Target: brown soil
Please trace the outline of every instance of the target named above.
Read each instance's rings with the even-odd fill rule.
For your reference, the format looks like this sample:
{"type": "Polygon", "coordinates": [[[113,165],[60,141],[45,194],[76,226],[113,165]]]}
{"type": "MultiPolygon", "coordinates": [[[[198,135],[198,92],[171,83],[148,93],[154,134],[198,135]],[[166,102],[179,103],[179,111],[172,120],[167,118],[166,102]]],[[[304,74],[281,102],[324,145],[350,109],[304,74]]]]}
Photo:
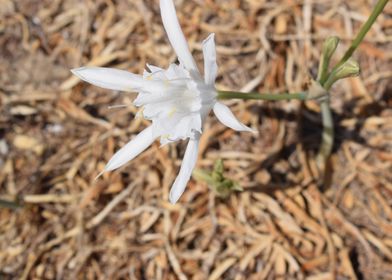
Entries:
{"type": "MultiPolygon", "coordinates": [[[[211,170],[217,158],[224,159],[227,176],[239,182],[244,190],[225,199],[217,198],[204,183],[192,180],[178,204],[168,204],[168,192],[181,162],[185,142],[160,148],[158,142],[125,167],[94,180],[114,152],[149,123],[134,118],[137,109],[130,104],[136,95],[109,91],[83,83],[71,75],[69,69],[86,65],[114,67],[140,74],[147,63],[165,67],[176,59],[161,25],[158,1],[0,0],[0,200],[13,201],[8,208],[0,208],[0,279],[392,279],[392,6],[390,2],[355,56],[363,69],[360,77],[341,81],[331,90],[337,140],[328,173],[321,179],[315,167],[314,156],[320,141],[320,115],[317,103],[231,101],[227,103],[243,122],[258,130],[259,135],[235,132],[222,126],[212,115],[208,118],[202,140],[198,169],[211,170]],[[109,109],[108,105],[129,104],[123,109],[109,109]]],[[[211,32],[216,33],[219,68],[217,87],[221,89],[268,92],[301,91],[316,73],[322,41],[331,34],[343,38],[334,61],[341,56],[370,12],[375,1],[213,0],[176,1],[180,21],[198,63],[202,65],[201,41],[211,32]]]]}

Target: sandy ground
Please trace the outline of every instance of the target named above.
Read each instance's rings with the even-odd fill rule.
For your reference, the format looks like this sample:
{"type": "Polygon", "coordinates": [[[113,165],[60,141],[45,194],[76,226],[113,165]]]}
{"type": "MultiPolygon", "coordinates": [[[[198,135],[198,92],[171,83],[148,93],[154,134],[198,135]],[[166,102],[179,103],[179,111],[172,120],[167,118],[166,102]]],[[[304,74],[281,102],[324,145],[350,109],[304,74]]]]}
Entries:
{"type": "MultiPolygon", "coordinates": [[[[168,193],[180,165],[186,142],[160,148],[158,142],[124,168],[94,180],[113,153],[150,123],[134,117],[138,109],[131,105],[135,95],[101,89],[81,82],[70,74],[69,69],[86,65],[114,67],[141,74],[147,62],[164,68],[176,60],[161,24],[158,1],[127,0],[41,0],[0,0],[0,199],[10,202],[7,208],[0,208],[0,279],[392,279],[392,6],[390,2],[355,56],[363,69],[360,77],[341,81],[332,89],[332,102],[337,130],[335,146],[328,173],[322,179],[315,166],[314,156],[320,141],[320,112],[318,103],[238,101],[226,102],[242,121],[258,131],[258,135],[234,132],[222,126],[212,115],[208,118],[202,138],[198,169],[211,170],[218,157],[224,160],[226,176],[238,182],[245,189],[224,199],[217,197],[205,183],[192,180],[178,204],[168,204],[168,193]],[[111,109],[107,106],[125,104],[125,108],[111,109]]],[[[217,87],[221,89],[268,92],[297,91],[305,89],[311,77],[316,75],[322,42],[328,35],[339,35],[343,40],[333,61],[338,60],[370,12],[375,1],[213,0],[176,1],[179,18],[198,64],[202,65],[201,41],[211,32],[216,32],[219,72],[217,87]]]]}

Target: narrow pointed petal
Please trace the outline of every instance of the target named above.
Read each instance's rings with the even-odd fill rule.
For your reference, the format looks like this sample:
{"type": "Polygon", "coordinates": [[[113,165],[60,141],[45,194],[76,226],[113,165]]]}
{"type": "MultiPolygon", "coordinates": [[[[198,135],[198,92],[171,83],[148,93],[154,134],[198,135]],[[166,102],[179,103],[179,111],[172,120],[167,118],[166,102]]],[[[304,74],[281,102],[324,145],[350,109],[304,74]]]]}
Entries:
{"type": "Polygon", "coordinates": [[[105,168],[105,172],[107,171],[111,171],[120,167],[137,156],[152,144],[155,139],[152,133],[152,125],[141,132],[133,139],[113,155],[114,156],[110,159],[105,168]]]}
{"type": "Polygon", "coordinates": [[[196,163],[198,155],[199,139],[190,139],[188,143],[184,157],[181,166],[180,171],[172,187],[170,192],[169,199],[172,204],[176,203],[184,191],[189,180],[196,163]]]}
{"type": "Polygon", "coordinates": [[[216,61],[215,35],[213,32],[212,34],[210,34],[208,38],[203,41],[203,45],[204,67],[204,73],[205,83],[209,85],[214,85],[216,79],[218,68],[216,61]]]}
{"type": "Polygon", "coordinates": [[[182,31],[177,17],[175,8],[174,4],[172,0],[161,0],[160,5],[161,15],[164,27],[167,33],[169,40],[179,59],[179,60],[185,67],[188,71],[193,72],[199,73],[197,66],[191,53],[184,35],[182,31]]]}
{"type": "Polygon", "coordinates": [[[143,80],[142,76],[138,75],[122,70],[100,67],[82,67],[80,68],[72,69],[71,72],[82,80],[83,80],[96,86],[108,89],[115,90],[130,92],[134,92],[141,88],[143,84],[143,80]]]}
{"type": "Polygon", "coordinates": [[[233,129],[233,130],[240,131],[254,132],[255,131],[246,126],[239,121],[233,114],[229,108],[225,105],[219,102],[216,102],[213,108],[214,113],[220,122],[226,126],[233,129]]]}

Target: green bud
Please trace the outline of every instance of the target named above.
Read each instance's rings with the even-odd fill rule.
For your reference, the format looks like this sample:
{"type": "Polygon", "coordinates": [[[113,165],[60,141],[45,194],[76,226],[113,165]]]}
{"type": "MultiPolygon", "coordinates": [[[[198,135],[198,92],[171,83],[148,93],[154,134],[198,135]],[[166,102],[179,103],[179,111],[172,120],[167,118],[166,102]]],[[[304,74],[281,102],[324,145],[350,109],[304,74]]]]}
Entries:
{"type": "Polygon", "coordinates": [[[360,67],[357,61],[350,59],[340,66],[335,70],[331,73],[327,81],[324,86],[327,90],[328,89],[337,81],[341,79],[358,76],[360,73],[360,67]]]}
{"type": "Polygon", "coordinates": [[[323,55],[325,60],[329,62],[332,56],[336,50],[340,40],[339,38],[335,36],[331,36],[326,39],[323,46],[323,55]]]}
{"type": "Polygon", "coordinates": [[[335,36],[331,36],[326,39],[323,45],[323,49],[319,66],[317,79],[318,81],[322,80],[326,77],[330,63],[331,58],[332,56],[336,50],[340,40],[339,38],[335,36]]]}
{"type": "Polygon", "coordinates": [[[338,68],[335,73],[335,77],[337,80],[346,78],[350,77],[354,77],[359,75],[360,73],[360,67],[358,62],[354,60],[350,59],[338,68]]]}

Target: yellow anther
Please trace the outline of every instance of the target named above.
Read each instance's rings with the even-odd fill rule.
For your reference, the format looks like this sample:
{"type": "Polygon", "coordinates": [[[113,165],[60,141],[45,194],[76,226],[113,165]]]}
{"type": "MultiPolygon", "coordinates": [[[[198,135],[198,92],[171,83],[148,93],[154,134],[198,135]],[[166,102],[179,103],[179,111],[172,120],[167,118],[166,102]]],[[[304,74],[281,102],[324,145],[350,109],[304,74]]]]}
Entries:
{"type": "Polygon", "coordinates": [[[173,108],[169,111],[168,116],[171,117],[175,114],[176,110],[176,108],[173,108]]]}

